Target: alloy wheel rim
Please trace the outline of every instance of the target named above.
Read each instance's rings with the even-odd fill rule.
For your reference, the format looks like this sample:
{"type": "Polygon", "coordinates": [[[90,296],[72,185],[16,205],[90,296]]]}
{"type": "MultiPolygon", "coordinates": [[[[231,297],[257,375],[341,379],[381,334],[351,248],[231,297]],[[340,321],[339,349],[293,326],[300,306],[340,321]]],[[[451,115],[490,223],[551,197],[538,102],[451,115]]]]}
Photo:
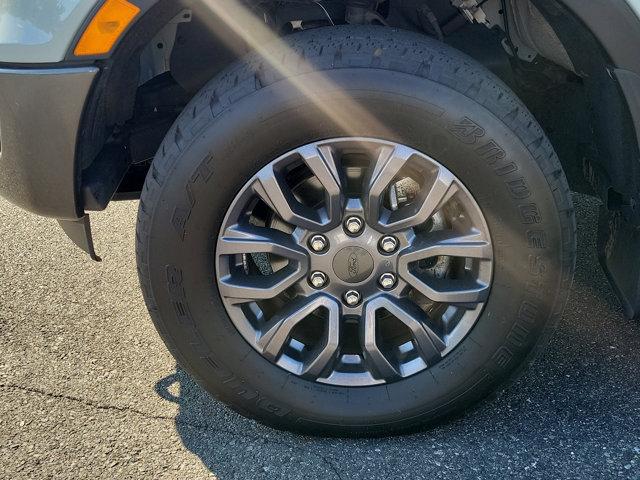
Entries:
{"type": "Polygon", "coordinates": [[[312,381],[339,386],[367,386],[395,382],[429,368],[438,363],[464,339],[478,319],[490,293],[493,268],[493,251],[489,231],[481,209],[461,181],[448,169],[429,156],[401,144],[370,138],[340,138],[307,144],[273,160],[249,180],[230,205],[218,237],[216,252],[216,279],[223,303],[235,327],[249,344],[267,360],[296,375],[312,381]]]}

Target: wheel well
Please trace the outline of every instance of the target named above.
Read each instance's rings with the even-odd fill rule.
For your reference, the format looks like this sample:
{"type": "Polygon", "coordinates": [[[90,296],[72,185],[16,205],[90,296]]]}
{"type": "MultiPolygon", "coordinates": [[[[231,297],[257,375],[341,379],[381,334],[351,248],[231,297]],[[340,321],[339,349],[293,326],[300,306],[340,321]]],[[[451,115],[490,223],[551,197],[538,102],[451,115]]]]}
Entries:
{"type": "MultiPolygon", "coordinates": [[[[555,146],[573,189],[590,193],[592,185],[604,201],[623,202],[639,188],[635,181],[640,176],[631,160],[639,158],[630,114],[620,88],[610,74],[611,60],[589,29],[557,0],[530,0],[560,41],[541,46],[534,62],[508,55],[502,45],[512,46],[508,28],[492,28],[467,22],[449,0],[413,0],[406,2],[391,0],[327,0],[323,2],[254,0],[252,4],[277,35],[285,35],[297,29],[359,21],[415,30],[438,37],[480,61],[512,87],[537,118],[555,146]]],[[[208,80],[249,50],[245,42],[199,0],[159,0],[132,28],[111,58],[99,62],[102,74],[86,112],[78,159],[83,172],[83,190],[86,210],[105,208],[119,182],[119,195],[129,199],[139,192],[151,160],[166,132],[185,105],[208,80]],[[162,34],[168,30],[170,39],[166,42],[162,34]],[[179,19],[187,11],[190,18],[179,19]]],[[[498,14],[503,15],[502,8],[515,0],[488,0],[498,5],[498,14]]]]}
{"type": "MultiPolygon", "coordinates": [[[[578,73],[581,87],[576,100],[559,103],[561,108],[576,107],[581,117],[579,136],[576,151],[583,157],[573,159],[573,164],[582,168],[585,177],[609,210],[620,210],[635,202],[640,191],[640,171],[638,141],[629,106],[615,74],[616,66],[608,53],[592,31],[557,0],[533,0],[560,39],[578,73]]],[[[626,219],[636,224],[640,223],[636,213],[626,219]]],[[[614,30],[617,25],[610,25],[614,30]]]]}

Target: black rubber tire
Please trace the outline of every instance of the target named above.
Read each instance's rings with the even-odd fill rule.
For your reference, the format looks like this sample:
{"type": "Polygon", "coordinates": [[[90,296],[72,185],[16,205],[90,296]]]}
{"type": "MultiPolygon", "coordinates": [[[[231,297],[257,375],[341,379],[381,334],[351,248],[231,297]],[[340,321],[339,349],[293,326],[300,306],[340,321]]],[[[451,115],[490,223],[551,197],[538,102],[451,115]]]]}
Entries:
{"type": "Polygon", "coordinates": [[[310,87],[327,108],[337,107],[335,88],[325,88],[330,82],[392,129],[366,124],[351,125],[349,134],[382,138],[407,145],[436,158],[464,182],[484,212],[494,243],[495,266],[492,293],[478,322],[459,346],[434,367],[390,385],[354,388],[328,386],[303,380],[265,360],[239,334],[226,313],[215,284],[214,246],[226,210],[240,188],[265,164],[300,145],[345,134],[277,70],[253,54],[212,80],[191,102],[169,132],[154,161],[144,187],[139,209],[137,248],[140,281],[151,316],[161,336],[182,367],[205,389],[240,413],[275,427],[320,434],[349,435],[374,435],[403,432],[435,422],[466,409],[513,378],[546,340],[562,313],[571,284],[575,258],[575,220],[568,185],[554,150],[530,112],[502,82],[466,55],[426,37],[382,27],[333,27],[296,34],[287,39],[292,51],[278,60],[298,83],[310,87]]]}

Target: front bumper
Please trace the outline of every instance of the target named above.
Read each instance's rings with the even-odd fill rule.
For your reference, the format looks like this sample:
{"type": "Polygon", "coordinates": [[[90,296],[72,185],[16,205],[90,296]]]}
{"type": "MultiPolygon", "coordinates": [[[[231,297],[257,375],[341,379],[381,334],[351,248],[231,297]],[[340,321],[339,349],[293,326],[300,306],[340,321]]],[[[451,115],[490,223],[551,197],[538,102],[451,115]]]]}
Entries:
{"type": "Polygon", "coordinates": [[[79,197],[79,181],[80,173],[76,169],[76,151],[83,111],[98,71],[95,67],[28,69],[0,69],[0,195],[24,209],[43,216],[74,221],[85,217],[79,197]]]}

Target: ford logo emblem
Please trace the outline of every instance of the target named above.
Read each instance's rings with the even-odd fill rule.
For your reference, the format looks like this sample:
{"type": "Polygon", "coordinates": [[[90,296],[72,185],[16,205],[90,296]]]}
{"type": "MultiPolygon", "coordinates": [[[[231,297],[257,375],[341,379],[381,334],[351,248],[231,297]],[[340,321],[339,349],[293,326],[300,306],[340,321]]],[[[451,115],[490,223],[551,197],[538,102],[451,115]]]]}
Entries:
{"type": "Polygon", "coordinates": [[[348,271],[350,278],[356,277],[359,273],[359,263],[357,254],[354,252],[349,255],[348,260],[348,271]]]}

